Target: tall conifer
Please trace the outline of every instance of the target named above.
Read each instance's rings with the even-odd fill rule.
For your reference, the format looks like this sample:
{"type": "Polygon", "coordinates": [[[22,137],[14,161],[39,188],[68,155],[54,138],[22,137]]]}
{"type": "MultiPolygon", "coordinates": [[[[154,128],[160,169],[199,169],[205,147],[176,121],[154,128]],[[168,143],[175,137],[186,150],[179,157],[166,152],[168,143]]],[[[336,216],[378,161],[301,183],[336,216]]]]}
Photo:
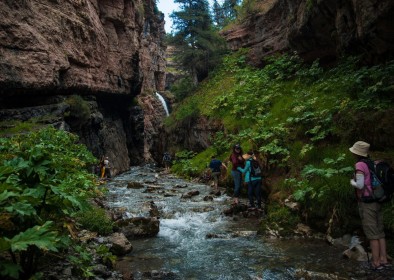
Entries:
{"type": "Polygon", "coordinates": [[[206,77],[208,73],[217,63],[218,55],[224,48],[224,42],[212,28],[212,21],[209,9],[209,4],[207,0],[175,0],[174,2],[179,4],[180,10],[172,13],[174,36],[172,42],[180,51],[177,59],[190,74],[195,85],[206,77]]]}

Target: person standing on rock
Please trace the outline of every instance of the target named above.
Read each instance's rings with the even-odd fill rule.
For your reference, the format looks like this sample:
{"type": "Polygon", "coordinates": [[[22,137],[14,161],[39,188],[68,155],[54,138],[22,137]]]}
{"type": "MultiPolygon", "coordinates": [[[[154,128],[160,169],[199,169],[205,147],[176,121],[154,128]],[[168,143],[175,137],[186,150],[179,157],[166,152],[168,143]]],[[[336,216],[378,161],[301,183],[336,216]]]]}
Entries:
{"type": "Polygon", "coordinates": [[[103,164],[104,162],[104,169],[102,173],[102,178],[111,178],[110,166],[109,159],[108,157],[105,157],[103,164]]]}
{"type": "Polygon", "coordinates": [[[169,172],[171,165],[171,154],[170,156],[169,152],[165,152],[163,156],[163,159],[162,159],[166,172],[169,172]]]}
{"type": "MultiPolygon", "coordinates": [[[[261,209],[262,203],[262,197],[261,192],[262,180],[261,173],[256,174],[252,172],[253,164],[253,160],[256,161],[256,157],[252,151],[249,151],[244,157],[246,161],[245,168],[238,167],[237,169],[241,172],[245,174],[244,179],[247,184],[248,188],[249,210],[255,210],[255,198],[256,200],[258,209],[261,209]]],[[[258,169],[261,171],[261,169],[258,165],[258,169]]]]}
{"type": "Polygon", "coordinates": [[[237,205],[239,202],[239,198],[241,190],[242,182],[242,174],[238,169],[238,167],[244,168],[245,161],[242,156],[243,152],[241,146],[237,144],[233,146],[233,150],[231,155],[229,159],[232,164],[232,167],[231,174],[233,178],[234,182],[234,201],[233,203],[237,205]]]}
{"type": "Polygon", "coordinates": [[[370,144],[362,141],[358,141],[349,149],[357,159],[355,166],[355,171],[354,178],[349,182],[356,190],[359,212],[361,219],[364,233],[369,240],[372,253],[371,265],[373,270],[380,270],[387,266],[391,266],[387,259],[386,244],[383,221],[382,205],[380,203],[366,199],[372,193],[371,176],[368,166],[364,161],[369,160],[369,152],[370,144]]]}
{"type": "Polygon", "coordinates": [[[214,191],[217,192],[219,191],[218,185],[222,167],[226,169],[227,169],[226,165],[214,156],[212,156],[211,159],[209,166],[209,167],[211,170],[211,174],[214,181],[214,191]]]}

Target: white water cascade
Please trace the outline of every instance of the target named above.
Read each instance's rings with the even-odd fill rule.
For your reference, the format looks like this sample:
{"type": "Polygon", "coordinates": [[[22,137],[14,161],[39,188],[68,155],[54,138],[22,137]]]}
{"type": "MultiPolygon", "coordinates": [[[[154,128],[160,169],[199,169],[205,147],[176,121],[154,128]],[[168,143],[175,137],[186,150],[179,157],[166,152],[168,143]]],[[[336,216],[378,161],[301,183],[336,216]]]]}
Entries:
{"type": "Polygon", "coordinates": [[[163,97],[162,95],[161,95],[157,92],[155,93],[157,97],[158,97],[162,104],[166,113],[166,116],[169,116],[169,112],[166,102],[163,97]]]}

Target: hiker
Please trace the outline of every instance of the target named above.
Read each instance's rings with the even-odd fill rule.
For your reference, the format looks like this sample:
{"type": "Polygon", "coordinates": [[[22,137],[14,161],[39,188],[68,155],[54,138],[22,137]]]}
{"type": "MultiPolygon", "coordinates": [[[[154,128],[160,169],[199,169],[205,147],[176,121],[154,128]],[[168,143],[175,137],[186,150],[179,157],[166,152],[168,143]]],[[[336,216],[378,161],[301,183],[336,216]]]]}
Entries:
{"type": "Polygon", "coordinates": [[[163,162],[165,169],[168,172],[170,170],[171,162],[171,155],[167,152],[165,152],[163,156],[162,162],[163,162]]]}
{"type": "Polygon", "coordinates": [[[391,266],[387,259],[386,244],[383,221],[382,205],[379,203],[374,201],[370,202],[362,197],[368,197],[372,193],[371,180],[371,175],[367,164],[361,160],[369,159],[369,152],[370,144],[362,141],[357,141],[349,150],[353,153],[357,160],[355,167],[355,173],[353,179],[351,179],[350,183],[356,190],[359,211],[364,233],[369,241],[372,254],[371,266],[373,270],[380,270],[387,266],[391,266]]]}
{"type": "Polygon", "coordinates": [[[105,158],[106,157],[102,156],[99,163],[99,176],[100,178],[104,178],[105,169],[105,165],[104,162],[105,158]]]}
{"type": "MultiPolygon", "coordinates": [[[[104,178],[111,178],[110,167],[109,158],[107,157],[105,157],[102,163],[101,176],[102,180],[104,178]]],[[[101,162],[100,163],[101,165],[101,162]]]]}
{"type": "Polygon", "coordinates": [[[245,168],[238,167],[237,169],[241,172],[245,174],[244,179],[247,184],[248,188],[249,209],[254,211],[255,207],[255,198],[257,201],[257,205],[258,209],[261,209],[262,203],[261,187],[262,185],[261,169],[253,152],[249,151],[244,157],[246,161],[245,168]]]}
{"type": "Polygon", "coordinates": [[[219,160],[214,156],[212,156],[211,159],[209,166],[209,167],[211,170],[211,175],[214,181],[214,188],[216,192],[219,190],[218,186],[219,178],[221,174],[221,169],[222,167],[226,169],[227,169],[226,165],[219,160]]]}
{"type": "Polygon", "coordinates": [[[231,175],[232,175],[234,182],[234,201],[233,203],[237,205],[239,203],[239,199],[242,183],[242,173],[236,168],[240,167],[243,168],[245,163],[245,161],[242,156],[243,152],[241,146],[237,144],[233,146],[233,150],[231,155],[230,156],[229,160],[231,161],[232,165],[231,175]]]}

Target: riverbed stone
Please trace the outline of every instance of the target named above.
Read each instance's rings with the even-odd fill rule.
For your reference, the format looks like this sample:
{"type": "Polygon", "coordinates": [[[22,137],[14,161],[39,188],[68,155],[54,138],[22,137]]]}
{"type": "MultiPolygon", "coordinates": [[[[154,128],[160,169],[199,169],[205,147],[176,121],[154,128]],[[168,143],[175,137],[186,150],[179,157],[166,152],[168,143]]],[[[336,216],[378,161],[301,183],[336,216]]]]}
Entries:
{"type": "Polygon", "coordinates": [[[115,255],[118,256],[122,256],[127,254],[131,252],[133,249],[132,245],[123,233],[114,233],[109,237],[109,241],[111,245],[110,251],[115,255]]]}
{"type": "Polygon", "coordinates": [[[142,183],[138,182],[128,182],[127,184],[127,188],[132,189],[139,189],[144,188],[144,185],[142,183]]]}
{"type": "Polygon", "coordinates": [[[187,193],[182,195],[181,198],[188,199],[194,196],[196,196],[200,194],[201,193],[197,190],[192,190],[194,191],[191,191],[187,193]]]}
{"type": "Polygon", "coordinates": [[[160,221],[155,217],[135,217],[123,220],[117,222],[121,232],[127,237],[127,239],[133,238],[146,237],[152,237],[157,235],[159,231],[160,227],[160,221]]]}

